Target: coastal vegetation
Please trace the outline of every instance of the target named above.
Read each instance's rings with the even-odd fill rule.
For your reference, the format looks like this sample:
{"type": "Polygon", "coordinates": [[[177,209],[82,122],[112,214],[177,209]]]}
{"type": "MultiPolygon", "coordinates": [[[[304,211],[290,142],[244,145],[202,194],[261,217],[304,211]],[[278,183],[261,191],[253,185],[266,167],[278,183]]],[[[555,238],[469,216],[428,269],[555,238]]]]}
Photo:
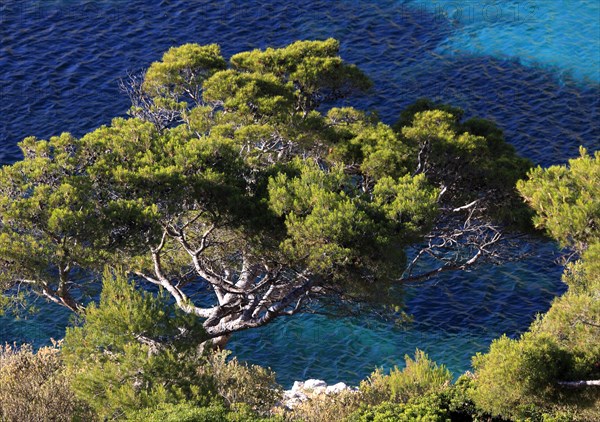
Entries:
{"type": "Polygon", "coordinates": [[[366,93],[373,84],[362,71],[339,58],[337,40],[298,42],[283,48],[242,52],[225,61],[218,46],[189,44],[171,49],[143,75],[133,75],[121,85],[133,103],[129,115],[78,138],[66,133],[48,140],[29,138],[20,143],[24,159],[0,170],[0,285],[4,309],[18,311],[32,294],[73,310],[74,320],[63,341],[34,353],[30,347],[5,347],[0,353],[0,420],[175,420],[179,421],[322,420],[376,421],[427,420],[594,420],[600,417],[600,319],[600,153],[582,152],[567,165],[538,168],[516,154],[495,123],[475,117],[465,120],[461,109],[421,99],[401,113],[398,123],[388,127],[373,114],[347,106],[354,96],[366,93]],[[277,318],[308,312],[342,316],[372,311],[395,319],[402,311],[397,286],[429,279],[444,271],[461,271],[520,257],[520,245],[535,229],[543,230],[570,253],[563,277],[569,290],[520,337],[495,339],[488,352],[473,357],[473,371],[457,378],[420,351],[387,374],[378,369],[354,391],[317,396],[289,410],[281,407],[282,393],[271,370],[227,358],[226,343],[237,332],[266,325],[277,318]]]}

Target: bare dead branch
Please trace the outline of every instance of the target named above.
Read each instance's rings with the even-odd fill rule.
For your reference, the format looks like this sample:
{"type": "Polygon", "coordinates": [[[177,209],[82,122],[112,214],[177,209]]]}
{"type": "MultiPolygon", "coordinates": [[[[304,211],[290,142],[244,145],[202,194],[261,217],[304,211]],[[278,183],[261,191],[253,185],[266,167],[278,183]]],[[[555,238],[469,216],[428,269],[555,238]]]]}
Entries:
{"type": "Polygon", "coordinates": [[[143,84],[145,72],[136,73],[128,72],[127,77],[119,80],[119,89],[128,96],[132,105],[130,112],[136,118],[153,123],[159,131],[167,127],[172,123],[180,119],[181,115],[180,111],[158,106],[154,100],[143,88],[143,84]]]}

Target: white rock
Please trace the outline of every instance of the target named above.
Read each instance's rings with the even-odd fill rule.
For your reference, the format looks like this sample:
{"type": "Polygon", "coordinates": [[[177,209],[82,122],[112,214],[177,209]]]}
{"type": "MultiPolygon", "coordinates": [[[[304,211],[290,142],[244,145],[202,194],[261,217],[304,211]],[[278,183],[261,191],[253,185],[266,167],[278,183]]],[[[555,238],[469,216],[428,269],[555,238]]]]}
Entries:
{"type": "Polygon", "coordinates": [[[290,410],[297,406],[308,399],[307,395],[299,391],[293,392],[295,391],[288,390],[284,392],[283,405],[290,410]]]}
{"type": "Polygon", "coordinates": [[[326,382],[322,380],[312,379],[310,379],[304,382],[304,389],[311,389],[313,390],[318,387],[322,387],[326,388],[327,386],[326,382]]]}
{"type": "Polygon", "coordinates": [[[329,386],[326,389],[326,393],[329,394],[334,394],[339,393],[350,388],[343,382],[339,382],[339,383],[329,386]]]}
{"type": "Polygon", "coordinates": [[[308,399],[307,395],[301,392],[294,392],[290,397],[290,399],[296,399],[294,400],[304,401],[308,399]]]}
{"type": "Polygon", "coordinates": [[[303,390],[304,386],[304,383],[299,381],[295,381],[292,387],[291,391],[299,391],[303,390]]]}
{"type": "Polygon", "coordinates": [[[318,395],[325,394],[326,392],[326,387],[322,386],[318,387],[314,387],[316,388],[312,389],[312,394],[314,395],[318,395]]]}

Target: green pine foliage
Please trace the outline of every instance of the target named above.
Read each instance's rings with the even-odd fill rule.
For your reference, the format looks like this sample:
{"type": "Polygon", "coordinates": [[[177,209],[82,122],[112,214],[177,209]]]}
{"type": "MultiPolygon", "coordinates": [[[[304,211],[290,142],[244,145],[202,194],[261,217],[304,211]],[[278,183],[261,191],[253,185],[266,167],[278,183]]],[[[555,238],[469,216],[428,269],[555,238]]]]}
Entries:
{"type": "MultiPolygon", "coordinates": [[[[42,142],[34,138],[27,138],[19,144],[25,158],[10,166],[3,166],[0,170],[0,290],[7,290],[17,282],[27,285],[38,285],[41,292],[59,292],[67,289],[66,283],[75,259],[81,266],[94,267],[102,258],[101,250],[94,254],[91,247],[101,235],[92,233],[91,228],[95,223],[92,213],[94,205],[89,202],[83,190],[90,187],[79,183],[80,179],[74,176],[77,171],[77,164],[71,154],[78,141],[70,135],[65,134],[42,142]],[[76,240],[88,238],[84,244],[76,240]]],[[[68,306],[75,308],[74,301],[65,301],[68,306]]]]}
{"type": "Polygon", "coordinates": [[[135,412],[130,413],[127,419],[128,421],[143,422],[223,422],[228,420],[227,418],[228,412],[224,406],[213,405],[215,406],[200,407],[186,402],[181,402],[176,404],[168,403],[161,404],[154,408],[150,408],[135,412]]]}
{"type": "Polygon", "coordinates": [[[396,132],[401,132],[403,127],[409,127],[413,125],[414,119],[417,114],[422,112],[436,110],[440,110],[452,115],[456,122],[462,120],[465,112],[461,108],[433,101],[427,98],[420,98],[401,111],[398,120],[394,123],[393,128],[396,132]]]}
{"type": "Polygon", "coordinates": [[[133,422],[283,422],[283,420],[275,417],[267,418],[263,418],[258,416],[244,408],[238,408],[234,410],[230,410],[221,405],[212,405],[205,407],[200,407],[186,402],[182,402],[177,404],[164,403],[153,409],[146,409],[130,414],[127,420],[133,422]]]}
{"type": "Polygon", "coordinates": [[[270,206],[277,215],[285,216],[288,238],[282,242],[283,251],[297,261],[303,258],[315,272],[329,273],[339,278],[351,278],[354,269],[373,263],[375,257],[387,256],[390,249],[401,254],[406,246],[411,243],[429,227],[437,211],[436,190],[429,186],[424,177],[405,177],[398,179],[387,177],[380,179],[373,189],[373,196],[369,199],[357,191],[350,178],[339,165],[325,173],[314,163],[297,160],[292,164],[298,169],[298,175],[292,178],[283,173],[269,181],[270,206]]]}
{"type": "Polygon", "coordinates": [[[220,47],[215,44],[200,46],[196,44],[186,44],[181,46],[169,49],[163,56],[161,61],[153,63],[147,71],[145,75],[143,88],[154,98],[160,97],[171,100],[175,103],[182,98],[200,104],[202,83],[216,72],[226,68],[226,61],[221,57],[220,47]]]}
{"type": "Polygon", "coordinates": [[[526,333],[516,341],[505,336],[493,341],[488,354],[479,354],[473,358],[473,365],[476,371],[475,386],[473,397],[476,404],[493,415],[514,418],[534,417],[544,408],[544,404],[552,403],[557,400],[556,382],[565,371],[568,357],[566,353],[560,349],[554,338],[548,335],[535,335],[531,333],[526,333]]]}
{"type": "Polygon", "coordinates": [[[406,403],[385,402],[381,404],[364,408],[356,412],[348,418],[348,422],[412,422],[416,421],[421,422],[450,422],[451,420],[449,413],[443,406],[439,398],[434,395],[428,395],[421,398],[412,400],[406,403]]]}
{"type": "Polygon", "coordinates": [[[573,248],[578,251],[584,251],[590,244],[600,242],[600,150],[591,155],[584,148],[580,148],[580,157],[569,160],[568,165],[551,166],[548,170],[538,167],[530,172],[528,180],[519,182],[517,187],[527,202],[536,212],[534,222],[537,227],[544,229],[563,246],[573,248]]]}
{"type": "Polygon", "coordinates": [[[337,55],[339,51],[339,42],[331,38],[321,42],[299,41],[291,44],[284,49],[277,49],[255,50],[234,55],[231,59],[232,67],[238,71],[262,74],[273,74],[294,90],[296,95],[295,107],[305,114],[314,109],[325,101],[329,101],[347,96],[352,92],[368,90],[373,83],[354,65],[348,65],[337,55]]]}
{"type": "Polygon", "coordinates": [[[569,351],[571,358],[571,363],[568,372],[563,375],[566,380],[600,379],[600,324],[600,272],[598,266],[600,262],[600,244],[593,244],[583,255],[581,259],[574,263],[568,265],[562,279],[569,287],[567,292],[562,296],[554,300],[551,309],[531,327],[534,332],[546,333],[552,336],[563,349],[569,351]]]}
{"type": "Polygon", "coordinates": [[[72,379],[72,387],[78,397],[88,403],[100,418],[119,419],[131,412],[165,403],[177,403],[185,400],[200,406],[208,404],[215,391],[212,379],[197,372],[198,366],[204,363],[204,359],[198,355],[193,343],[188,342],[189,337],[196,339],[202,329],[195,319],[176,311],[163,294],[157,295],[138,291],[133,283],[129,283],[121,271],[112,272],[105,270],[103,288],[100,305],[90,304],[83,315],[83,324],[67,330],[63,351],[63,358],[72,379]]]}
{"type": "Polygon", "coordinates": [[[78,139],[68,134],[46,140],[28,138],[20,144],[24,159],[0,170],[0,289],[11,292],[0,303],[16,308],[18,286],[82,313],[86,292],[82,271],[97,279],[105,264],[121,267],[167,289],[182,310],[206,317],[212,312],[238,322],[225,330],[211,319],[211,335],[224,341],[232,332],[261,325],[290,312],[291,303],[307,304],[307,297],[342,303],[395,301],[389,293],[390,285],[405,273],[407,248],[422,241],[436,225],[442,211],[475,199],[494,204],[493,213],[510,210],[507,220],[517,221],[517,207],[510,207],[514,181],[528,163],[515,155],[496,126],[484,120],[460,121],[459,110],[428,103],[410,108],[407,126],[396,131],[367,112],[350,107],[332,107],[333,102],[367,92],[372,84],[365,74],[339,57],[339,41],[329,39],[322,41],[299,41],[284,47],[242,52],[226,60],[217,45],[187,44],[169,49],[128,91],[133,103],[129,119],[118,118],[78,139]],[[250,284],[226,299],[215,286],[236,283],[246,267],[254,273],[253,283],[268,281],[256,292],[250,284]],[[214,299],[205,309],[191,301],[176,284],[196,286],[214,299]],[[249,298],[267,294],[271,288],[278,290],[264,301],[249,298]],[[426,143],[429,157],[420,163],[421,151],[426,143]],[[250,301],[261,308],[242,311],[250,301]],[[231,302],[242,304],[229,316],[231,302]]]}
{"type": "MultiPolygon", "coordinates": [[[[441,202],[448,206],[457,207],[476,200],[495,221],[522,229],[528,227],[531,213],[523,203],[515,188],[516,182],[524,177],[532,165],[529,160],[519,157],[512,146],[505,141],[502,131],[493,121],[473,117],[461,123],[462,112],[450,106],[428,103],[424,111],[416,112],[409,120],[406,115],[401,121],[408,120],[410,124],[397,129],[405,144],[412,147],[412,166],[416,167],[418,172],[425,174],[430,182],[446,189],[441,202]]],[[[418,101],[415,108],[408,108],[412,111],[421,108],[418,101]]]]}
{"type": "Polygon", "coordinates": [[[444,365],[439,366],[434,362],[422,351],[417,349],[414,360],[406,354],[405,359],[406,365],[402,370],[395,366],[386,376],[380,368],[373,372],[369,378],[361,383],[360,388],[366,402],[376,404],[388,401],[393,402],[405,403],[414,398],[444,391],[451,385],[452,375],[444,365]]]}
{"type": "Polygon", "coordinates": [[[538,318],[521,338],[514,340],[504,337],[494,341],[488,353],[476,356],[473,361],[476,372],[473,400],[481,408],[493,414],[517,419],[528,418],[535,420],[597,420],[600,416],[600,392],[597,387],[571,387],[561,383],[577,381],[596,380],[600,378],[600,299],[600,256],[599,229],[600,209],[598,199],[600,192],[600,154],[590,155],[582,147],[580,157],[569,161],[569,165],[553,166],[547,169],[537,168],[529,172],[529,179],[519,182],[518,189],[536,213],[534,222],[539,228],[543,228],[562,245],[578,253],[580,259],[567,265],[563,277],[569,288],[564,295],[554,300],[549,311],[538,318]]]}

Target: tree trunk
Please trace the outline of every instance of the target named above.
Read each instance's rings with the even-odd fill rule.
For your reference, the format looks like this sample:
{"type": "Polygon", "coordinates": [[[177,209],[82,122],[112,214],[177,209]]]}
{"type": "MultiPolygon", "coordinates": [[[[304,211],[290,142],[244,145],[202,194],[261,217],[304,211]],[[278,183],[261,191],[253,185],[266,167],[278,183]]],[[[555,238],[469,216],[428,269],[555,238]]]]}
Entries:
{"type": "Polygon", "coordinates": [[[226,346],[231,337],[231,333],[226,335],[224,335],[206,340],[199,345],[199,349],[201,352],[210,351],[219,351],[225,349],[226,346]]]}

